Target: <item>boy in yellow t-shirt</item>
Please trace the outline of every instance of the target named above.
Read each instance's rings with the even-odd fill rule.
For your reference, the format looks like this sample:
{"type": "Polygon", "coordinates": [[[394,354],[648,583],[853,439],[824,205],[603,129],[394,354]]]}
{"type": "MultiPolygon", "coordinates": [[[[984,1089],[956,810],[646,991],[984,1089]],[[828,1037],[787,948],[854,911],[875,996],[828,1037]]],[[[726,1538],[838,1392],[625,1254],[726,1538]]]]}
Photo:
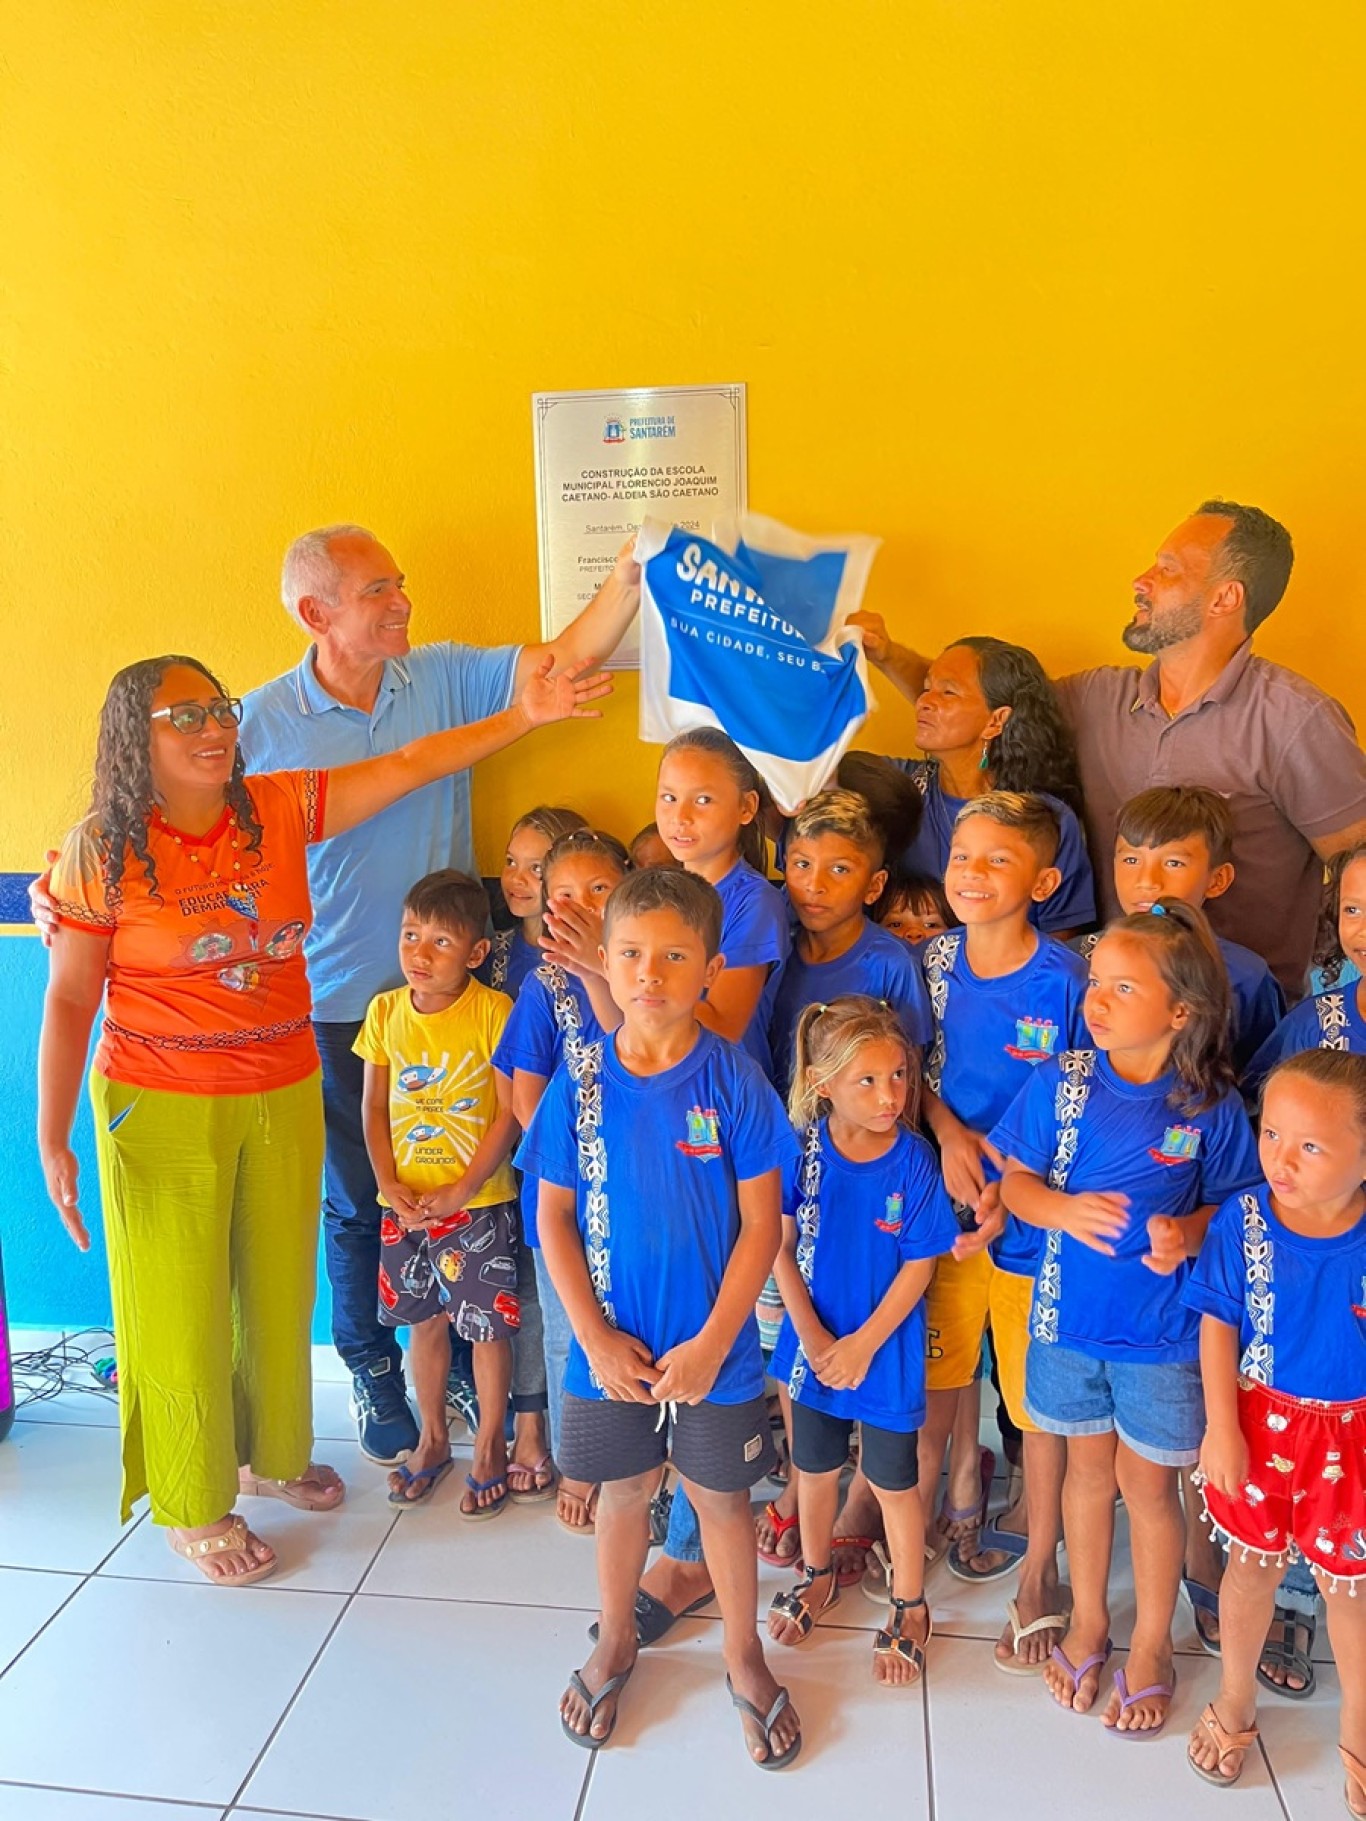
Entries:
{"type": "Polygon", "coordinates": [[[509,998],[472,977],[487,952],[488,899],[479,881],[447,868],[417,882],[405,898],[398,949],[406,987],[378,995],[371,1003],[354,1051],[365,1061],[364,1131],[382,1205],[379,1317],[386,1325],[410,1327],[410,1360],[421,1425],[418,1449],[389,1476],[390,1502],[404,1506],[425,1501],[452,1467],[444,1394],[451,1353],[447,1323],[472,1344],[481,1419],[460,1515],[474,1520],[495,1516],[507,1503],[507,1452],[503,1426],[511,1379],[511,1338],[519,1329],[517,1188],[509,1159],[519,1128],[499,1092],[491,1058],[512,1006],[509,998]]]}

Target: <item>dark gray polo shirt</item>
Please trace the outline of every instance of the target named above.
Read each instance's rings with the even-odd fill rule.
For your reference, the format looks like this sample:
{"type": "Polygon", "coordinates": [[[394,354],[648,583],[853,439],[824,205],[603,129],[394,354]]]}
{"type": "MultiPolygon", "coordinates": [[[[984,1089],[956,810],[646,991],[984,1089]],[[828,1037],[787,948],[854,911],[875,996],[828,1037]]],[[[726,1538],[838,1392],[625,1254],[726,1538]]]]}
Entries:
{"type": "Polygon", "coordinates": [[[1320,897],[1322,865],[1310,844],[1366,817],[1366,764],[1350,719],[1340,704],[1297,673],[1255,655],[1246,641],[1203,696],[1171,718],[1160,705],[1158,659],[1145,669],[1107,665],[1059,679],[1059,702],[1076,738],[1088,837],[1102,917],[1119,914],[1113,879],[1114,826],[1118,810],[1130,797],[1149,787],[1182,784],[1211,788],[1226,798],[1233,816],[1236,878],[1229,892],[1208,907],[1217,932],[1262,954],[1293,1001],[1304,993],[1320,897]]]}

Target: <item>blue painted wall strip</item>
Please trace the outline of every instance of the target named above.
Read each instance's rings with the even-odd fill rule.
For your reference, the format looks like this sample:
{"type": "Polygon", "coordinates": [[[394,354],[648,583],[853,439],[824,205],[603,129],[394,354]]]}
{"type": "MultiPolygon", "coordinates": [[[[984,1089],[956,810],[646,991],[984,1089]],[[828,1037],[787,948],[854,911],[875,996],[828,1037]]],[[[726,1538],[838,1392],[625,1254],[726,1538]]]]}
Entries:
{"type": "Polygon", "coordinates": [[[0,923],[32,923],[27,893],[29,885],[37,875],[32,872],[19,873],[0,873],[0,923]]]}

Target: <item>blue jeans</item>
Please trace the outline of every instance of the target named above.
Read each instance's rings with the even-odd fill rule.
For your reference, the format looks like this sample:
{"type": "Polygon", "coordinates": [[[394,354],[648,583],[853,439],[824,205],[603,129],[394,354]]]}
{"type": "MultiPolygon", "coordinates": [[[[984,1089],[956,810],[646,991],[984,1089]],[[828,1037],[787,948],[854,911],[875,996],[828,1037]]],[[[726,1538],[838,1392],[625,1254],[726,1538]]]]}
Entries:
{"type": "Polygon", "coordinates": [[[668,1530],[663,1549],[664,1554],[678,1561],[699,1562],[703,1560],[703,1551],[699,1524],[694,1510],[682,1486],[676,1485],[670,1513],[668,1530]]]}
{"type": "MultiPolygon", "coordinates": [[[[364,1064],[352,1048],[362,1024],[314,1021],[314,1032],[321,1059],[325,1132],[323,1224],[325,1264],[332,1297],[332,1339],[339,1354],[352,1374],[388,1359],[402,1384],[402,1354],[395,1331],[380,1322],[378,1312],[379,1229],[382,1212],[363,1134],[362,1103],[364,1064]]],[[[467,1379],[472,1377],[471,1344],[460,1338],[451,1326],[453,1367],[467,1379]]]]}
{"type": "Polygon", "coordinates": [[[564,1392],[564,1381],[572,1330],[567,1314],[552,1281],[540,1248],[529,1248],[534,1260],[536,1286],[539,1294],[543,1331],[543,1347],[550,1441],[552,1454],[559,1451],[564,1392]]]}
{"type": "Polygon", "coordinates": [[[323,1224],[326,1268],[332,1295],[332,1338],[339,1355],[353,1374],[387,1359],[402,1383],[402,1354],[395,1331],[383,1326],[378,1319],[378,1283],[381,1210],[363,1134],[362,1107],[364,1064],[352,1049],[361,1028],[360,1022],[315,1022],[314,1031],[321,1059],[325,1129],[323,1224]]]}
{"type": "Polygon", "coordinates": [[[1319,1595],[1318,1587],[1312,1571],[1303,1560],[1297,1560],[1287,1566],[1276,1595],[1277,1603],[1307,1618],[1316,1614],[1319,1595]]]}

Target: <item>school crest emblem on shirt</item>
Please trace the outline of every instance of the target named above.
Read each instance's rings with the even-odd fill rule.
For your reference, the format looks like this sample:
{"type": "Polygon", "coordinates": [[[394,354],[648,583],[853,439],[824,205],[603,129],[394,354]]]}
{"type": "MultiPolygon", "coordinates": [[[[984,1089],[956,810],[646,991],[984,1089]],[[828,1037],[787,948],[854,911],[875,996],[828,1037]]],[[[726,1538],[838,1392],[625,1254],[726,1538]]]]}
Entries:
{"type": "Polygon", "coordinates": [[[1200,1129],[1190,1126],[1174,1126],[1166,1129],[1160,1149],[1149,1147],[1149,1155],[1156,1161],[1164,1165],[1176,1165],[1193,1161],[1197,1157],[1201,1136],[1200,1129]]]}
{"type": "Polygon", "coordinates": [[[1053,1056],[1059,1028],[1055,1022],[1045,1019],[1020,1018],[1016,1020],[1016,1044],[1005,1046],[1005,1052],[1015,1058],[1037,1062],[1053,1056]]]}
{"type": "Polygon", "coordinates": [[[884,1216],[873,1223],[878,1230],[891,1234],[898,1234],[903,1223],[904,1195],[898,1191],[886,1196],[884,1216]]]}
{"type": "Polygon", "coordinates": [[[716,1110],[694,1107],[686,1113],[687,1135],[685,1140],[676,1141],[676,1148],[685,1155],[705,1161],[722,1155],[722,1149],[719,1139],[719,1120],[716,1110]]]}

